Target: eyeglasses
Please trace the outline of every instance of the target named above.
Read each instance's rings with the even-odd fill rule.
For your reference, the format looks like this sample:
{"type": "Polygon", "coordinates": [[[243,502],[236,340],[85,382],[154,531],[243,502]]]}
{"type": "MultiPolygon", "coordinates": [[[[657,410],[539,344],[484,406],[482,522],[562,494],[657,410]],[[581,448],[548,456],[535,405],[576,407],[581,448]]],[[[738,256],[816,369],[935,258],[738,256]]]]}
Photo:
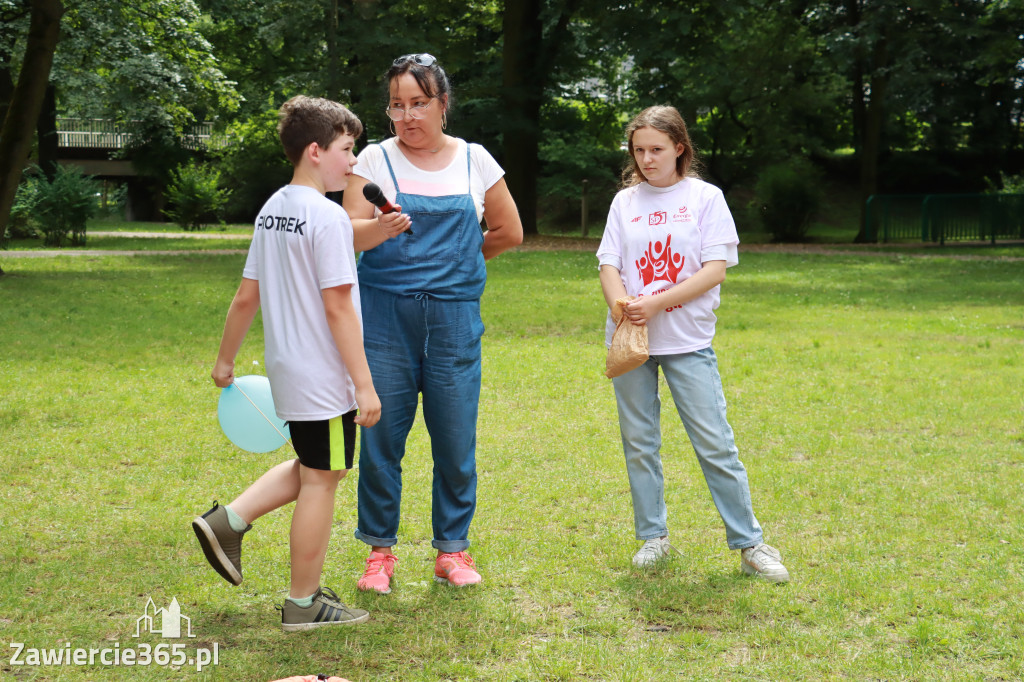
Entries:
{"type": "Polygon", "coordinates": [[[426,116],[426,110],[437,97],[431,97],[429,101],[425,104],[417,104],[408,108],[400,107],[390,107],[385,109],[385,113],[392,121],[399,122],[403,121],[408,113],[412,118],[417,120],[422,119],[426,116]]]}
{"type": "Polygon", "coordinates": [[[397,66],[407,61],[412,61],[416,64],[425,67],[429,67],[435,64],[437,61],[434,56],[427,53],[421,53],[419,54],[410,54],[404,55],[394,60],[393,66],[397,66]]]}

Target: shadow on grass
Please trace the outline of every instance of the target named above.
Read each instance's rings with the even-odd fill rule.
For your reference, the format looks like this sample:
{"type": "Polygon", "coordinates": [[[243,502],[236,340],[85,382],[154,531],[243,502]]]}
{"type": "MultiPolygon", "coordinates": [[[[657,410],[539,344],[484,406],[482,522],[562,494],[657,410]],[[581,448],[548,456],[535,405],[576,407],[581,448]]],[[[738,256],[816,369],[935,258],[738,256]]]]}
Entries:
{"type": "Polygon", "coordinates": [[[685,557],[677,557],[652,569],[642,571],[634,568],[613,582],[624,603],[644,622],[646,631],[659,632],[690,630],[718,632],[743,628],[744,622],[754,611],[751,587],[771,589],[736,570],[710,574],[695,572],[687,565],[685,557]]]}

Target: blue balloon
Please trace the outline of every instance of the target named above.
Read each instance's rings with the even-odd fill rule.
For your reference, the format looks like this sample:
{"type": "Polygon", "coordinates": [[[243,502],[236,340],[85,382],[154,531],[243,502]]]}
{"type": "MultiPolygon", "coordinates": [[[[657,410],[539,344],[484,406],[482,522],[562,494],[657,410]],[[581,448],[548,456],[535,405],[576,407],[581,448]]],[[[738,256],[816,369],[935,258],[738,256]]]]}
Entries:
{"type": "Polygon", "coordinates": [[[241,449],[254,453],[265,453],[278,449],[291,437],[287,424],[277,416],[274,404],[269,381],[264,375],[250,375],[235,378],[234,384],[223,389],[218,402],[218,420],[223,431],[230,441],[241,449]]]}

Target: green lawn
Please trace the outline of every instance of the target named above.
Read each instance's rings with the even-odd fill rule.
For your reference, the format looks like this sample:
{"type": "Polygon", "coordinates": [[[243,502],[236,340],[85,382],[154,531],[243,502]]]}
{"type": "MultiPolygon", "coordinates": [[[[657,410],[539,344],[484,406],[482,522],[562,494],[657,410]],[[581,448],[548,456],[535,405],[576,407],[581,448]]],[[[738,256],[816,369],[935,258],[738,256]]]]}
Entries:
{"type": "MultiPolygon", "coordinates": [[[[174,222],[161,222],[125,221],[117,217],[109,218],[96,218],[89,221],[89,231],[116,232],[133,232],[166,233],[170,236],[190,235],[174,222]]],[[[251,235],[253,228],[253,224],[213,224],[199,231],[190,234],[208,235],[226,235],[235,234],[243,236],[251,235]]]]}
{"type": "MultiPolygon", "coordinates": [[[[632,516],[611,387],[603,375],[603,307],[592,253],[512,252],[492,261],[483,312],[487,326],[479,440],[479,506],[471,538],[484,585],[457,593],[431,582],[429,448],[421,421],[414,428],[407,457],[396,588],[387,598],[355,592],[366,547],[354,539],[356,471],[341,482],[325,581],[347,601],[372,610],[366,625],[284,635],[276,609],[287,587],[287,508],[260,519],[244,541],[244,585],[232,588],[207,566],[188,523],[215,499],[226,502],[287,452],[247,455],[227,442],[216,421],[217,391],[208,376],[226,313],[245,255],[21,258],[0,251],[0,340],[0,433],[3,437],[0,531],[0,637],[31,649],[131,649],[185,641],[187,654],[216,645],[220,661],[198,675],[192,667],[17,666],[0,659],[0,678],[16,680],[223,679],[265,681],[293,674],[332,673],[354,680],[1019,679],[1024,675],[1024,574],[1021,485],[1024,468],[1024,270],[1019,262],[848,255],[745,253],[724,286],[716,344],[730,413],[759,519],[794,579],[777,587],[741,575],[683,431],[665,394],[663,448],[672,541],[684,553],[652,573],[634,571],[632,516]],[[150,596],[158,608],[177,598],[197,637],[188,641],[133,634],[150,596]]],[[[262,333],[256,328],[238,356],[239,373],[262,373],[262,333]]]]}

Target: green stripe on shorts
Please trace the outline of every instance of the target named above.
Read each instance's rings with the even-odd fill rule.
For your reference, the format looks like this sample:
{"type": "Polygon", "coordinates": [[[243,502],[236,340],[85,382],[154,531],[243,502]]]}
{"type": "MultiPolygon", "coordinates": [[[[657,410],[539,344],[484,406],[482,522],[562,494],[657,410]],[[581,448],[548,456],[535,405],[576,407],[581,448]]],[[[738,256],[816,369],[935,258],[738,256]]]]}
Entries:
{"type": "Polygon", "coordinates": [[[331,470],[341,470],[346,469],[345,452],[345,440],[343,420],[342,416],[329,419],[330,467],[331,470]]]}

